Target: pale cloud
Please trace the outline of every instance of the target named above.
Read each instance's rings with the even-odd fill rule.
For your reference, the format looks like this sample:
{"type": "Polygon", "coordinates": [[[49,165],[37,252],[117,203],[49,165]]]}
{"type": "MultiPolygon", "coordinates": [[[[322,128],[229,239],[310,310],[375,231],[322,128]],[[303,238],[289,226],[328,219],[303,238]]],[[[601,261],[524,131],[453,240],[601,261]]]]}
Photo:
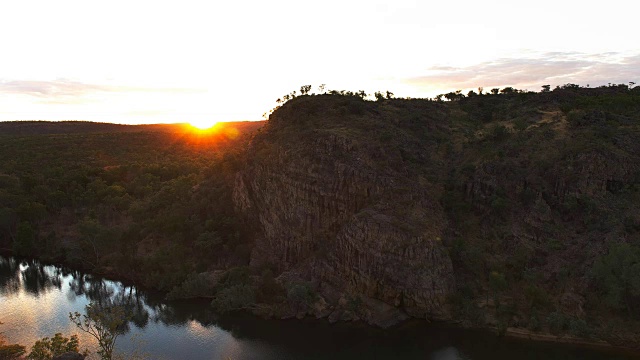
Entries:
{"type": "Polygon", "coordinates": [[[205,89],[170,87],[154,87],[132,86],[93,84],[64,79],[38,81],[30,80],[0,80],[0,94],[23,95],[27,95],[42,98],[45,103],[79,103],[87,101],[86,96],[102,93],[123,93],[127,92],[154,93],[199,93],[206,92],[205,89]]]}
{"type": "Polygon", "coordinates": [[[637,32],[636,6],[630,0],[608,0],[606,4],[573,0],[541,0],[525,4],[500,0],[441,2],[413,0],[329,0],[312,3],[294,0],[205,2],[193,1],[112,0],[105,2],[67,0],[49,1],[0,1],[0,12],[5,15],[0,23],[2,37],[0,64],[0,121],[20,119],[91,119],[113,121],[147,121],[157,114],[157,122],[209,117],[216,120],[257,119],[276,104],[274,100],[304,84],[326,84],[329,89],[392,91],[398,96],[423,97],[459,89],[512,86],[537,90],[540,85],[573,82],[582,84],[639,81],[637,61],[620,53],[640,54],[640,46],[630,38],[637,32]]]}
{"type": "Polygon", "coordinates": [[[173,111],[164,109],[160,110],[161,109],[145,109],[143,110],[139,110],[129,111],[125,113],[126,114],[124,115],[137,117],[140,116],[146,117],[151,116],[164,116],[169,115],[174,113],[173,111]]]}
{"type": "Polygon", "coordinates": [[[74,96],[80,96],[97,92],[110,91],[109,87],[93,84],[89,84],[62,79],[48,81],[13,80],[11,81],[4,80],[0,82],[0,93],[9,94],[32,95],[30,96],[45,97],[74,96]]]}
{"type": "Polygon", "coordinates": [[[640,54],[623,54],[611,52],[594,54],[587,54],[576,52],[547,52],[538,54],[530,54],[526,57],[514,58],[502,58],[464,67],[455,67],[439,65],[428,68],[423,75],[403,79],[404,83],[422,91],[468,89],[473,89],[481,86],[487,89],[495,87],[511,86],[520,89],[538,90],[541,85],[549,84],[553,86],[569,83],[597,86],[609,83],[626,83],[640,80],[640,54]]]}

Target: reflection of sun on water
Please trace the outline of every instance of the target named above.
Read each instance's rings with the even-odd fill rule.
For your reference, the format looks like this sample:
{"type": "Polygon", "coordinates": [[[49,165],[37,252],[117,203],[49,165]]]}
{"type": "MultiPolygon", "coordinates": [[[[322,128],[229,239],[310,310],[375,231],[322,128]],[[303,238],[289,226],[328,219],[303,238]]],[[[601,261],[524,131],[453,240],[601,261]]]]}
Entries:
{"type": "Polygon", "coordinates": [[[214,336],[216,332],[216,328],[214,327],[208,328],[204,326],[199,322],[195,320],[191,320],[187,325],[187,329],[192,333],[202,339],[210,338],[214,336]]]}

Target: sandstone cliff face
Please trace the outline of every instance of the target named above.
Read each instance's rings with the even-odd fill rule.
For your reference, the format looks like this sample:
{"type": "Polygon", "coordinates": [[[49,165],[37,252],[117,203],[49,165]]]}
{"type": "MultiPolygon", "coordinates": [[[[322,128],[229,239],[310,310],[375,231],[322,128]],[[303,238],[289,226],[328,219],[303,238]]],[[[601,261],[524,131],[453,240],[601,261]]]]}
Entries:
{"type": "MultiPolygon", "coordinates": [[[[367,134],[356,127],[350,131],[363,132],[345,134],[339,127],[330,129],[316,128],[284,141],[278,134],[287,131],[286,125],[273,120],[254,140],[248,154],[248,167],[237,175],[234,192],[235,205],[256,225],[258,236],[252,255],[252,265],[273,264],[285,273],[294,272],[319,284],[318,288],[332,288],[345,295],[355,295],[385,304],[417,317],[446,317],[445,298],[454,291],[455,283],[451,261],[440,239],[446,222],[435,192],[424,179],[411,178],[397,151],[372,147],[366,140],[367,134]]],[[[370,307],[369,316],[375,318],[376,307],[370,307]]]]}
{"type": "Polygon", "coordinates": [[[388,325],[404,316],[456,319],[473,325],[535,327],[560,310],[573,320],[601,313],[602,285],[595,280],[592,267],[618,243],[639,244],[640,150],[636,123],[626,116],[588,109],[561,110],[546,97],[533,95],[489,97],[446,103],[402,99],[372,103],[346,96],[316,96],[297,98],[276,111],[263,131],[254,137],[247,154],[247,164],[235,179],[234,205],[255,227],[257,236],[251,259],[253,265],[269,264],[279,267],[281,284],[300,279],[311,281],[323,298],[311,313],[332,320],[362,318],[374,324],[388,325]],[[351,312],[354,297],[365,307],[351,312]]]}

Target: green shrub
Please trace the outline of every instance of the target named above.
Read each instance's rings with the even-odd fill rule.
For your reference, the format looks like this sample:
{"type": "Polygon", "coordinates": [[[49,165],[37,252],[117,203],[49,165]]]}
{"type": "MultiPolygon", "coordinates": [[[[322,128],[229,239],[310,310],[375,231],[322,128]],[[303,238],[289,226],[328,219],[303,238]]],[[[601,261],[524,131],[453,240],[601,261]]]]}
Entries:
{"type": "Polygon", "coordinates": [[[231,311],[246,309],[250,306],[255,304],[256,300],[255,291],[249,285],[243,284],[239,284],[223,289],[216,294],[216,298],[212,301],[211,305],[219,312],[224,313],[231,311]]]}
{"type": "Polygon", "coordinates": [[[224,288],[231,287],[237,285],[246,285],[250,283],[250,272],[248,267],[245,266],[241,267],[235,267],[228,270],[222,278],[219,287],[224,288]]]}
{"type": "Polygon", "coordinates": [[[564,246],[563,244],[560,240],[553,238],[549,238],[547,241],[547,245],[550,250],[556,250],[554,251],[561,250],[565,247],[564,246]]]}
{"type": "Polygon", "coordinates": [[[17,344],[5,344],[4,340],[0,339],[0,359],[12,360],[15,359],[22,359],[22,355],[26,352],[24,346],[17,344]]]}
{"type": "Polygon", "coordinates": [[[614,244],[610,246],[608,254],[603,256],[595,262],[592,272],[592,276],[600,288],[604,293],[604,299],[606,304],[615,309],[625,309],[628,315],[632,316],[637,315],[636,307],[632,305],[640,298],[640,247],[635,246],[625,243],[620,244],[614,244]]]}
{"type": "Polygon", "coordinates": [[[569,324],[569,320],[566,315],[565,315],[560,312],[556,311],[548,315],[547,320],[549,327],[550,331],[554,334],[559,334],[566,330],[569,324]]]}
{"type": "Polygon", "coordinates": [[[492,198],[491,203],[491,208],[494,213],[498,216],[502,217],[506,215],[509,205],[509,203],[507,199],[498,195],[496,195],[492,198]]]}
{"type": "Polygon", "coordinates": [[[532,310],[538,308],[544,308],[547,304],[549,300],[549,296],[545,290],[541,287],[533,284],[530,284],[525,287],[524,292],[526,298],[529,306],[532,310]]]}
{"type": "Polygon", "coordinates": [[[317,300],[317,295],[309,283],[303,282],[293,282],[288,284],[287,289],[287,299],[289,303],[298,309],[303,309],[313,304],[317,300]]]}
{"type": "Polygon", "coordinates": [[[584,338],[588,337],[591,335],[591,331],[585,320],[581,319],[571,319],[568,325],[569,331],[572,335],[584,338]]]}
{"type": "Polygon", "coordinates": [[[362,298],[358,295],[357,294],[348,297],[347,302],[346,308],[350,311],[356,313],[358,313],[362,308],[364,304],[362,298]]]}
{"type": "Polygon", "coordinates": [[[541,328],[541,326],[537,309],[533,308],[530,315],[528,324],[528,328],[533,331],[539,331],[541,328]]]}
{"type": "Polygon", "coordinates": [[[212,293],[213,289],[208,280],[206,274],[190,274],[180,285],[173,288],[167,295],[167,299],[174,299],[202,297],[210,295],[212,293]]]}
{"type": "Polygon", "coordinates": [[[506,139],[510,135],[509,131],[505,126],[501,125],[497,125],[492,128],[491,133],[491,138],[496,141],[502,141],[506,139]]]}
{"type": "Polygon", "coordinates": [[[79,352],[79,341],[77,335],[73,335],[69,338],[64,337],[61,333],[56,333],[53,338],[46,337],[37,341],[33,346],[27,358],[33,360],[49,360],[56,356],[60,355],[66,352],[79,352]]]}
{"type": "Polygon", "coordinates": [[[261,302],[267,302],[271,301],[280,296],[284,296],[285,292],[283,287],[274,279],[273,271],[269,269],[265,269],[262,273],[260,280],[260,283],[258,291],[258,300],[261,302]]]}
{"type": "Polygon", "coordinates": [[[508,284],[504,274],[496,271],[492,271],[489,275],[489,287],[493,293],[494,301],[496,302],[496,306],[498,306],[498,298],[499,294],[507,288],[508,284]]]}

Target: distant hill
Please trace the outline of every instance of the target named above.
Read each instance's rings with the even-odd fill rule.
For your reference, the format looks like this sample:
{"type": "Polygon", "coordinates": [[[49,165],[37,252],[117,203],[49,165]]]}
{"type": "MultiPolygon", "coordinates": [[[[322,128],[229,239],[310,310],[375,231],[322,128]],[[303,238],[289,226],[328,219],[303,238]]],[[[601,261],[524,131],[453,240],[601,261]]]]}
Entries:
{"type": "MultiPolygon", "coordinates": [[[[179,123],[173,124],[156,124],[130,125],[84,121],[9,121],[7,122],[0,122],[0,135],[34,135],[100,133],[119,133],[149,131],[164,132],[182,132],[188,124],[179,123]]],[[[242,132],[251,131],[260,127],[264,124],[264,121],[240,121],[238,122],[229,122],[224,124],[232,125],[242,132]]]]}

